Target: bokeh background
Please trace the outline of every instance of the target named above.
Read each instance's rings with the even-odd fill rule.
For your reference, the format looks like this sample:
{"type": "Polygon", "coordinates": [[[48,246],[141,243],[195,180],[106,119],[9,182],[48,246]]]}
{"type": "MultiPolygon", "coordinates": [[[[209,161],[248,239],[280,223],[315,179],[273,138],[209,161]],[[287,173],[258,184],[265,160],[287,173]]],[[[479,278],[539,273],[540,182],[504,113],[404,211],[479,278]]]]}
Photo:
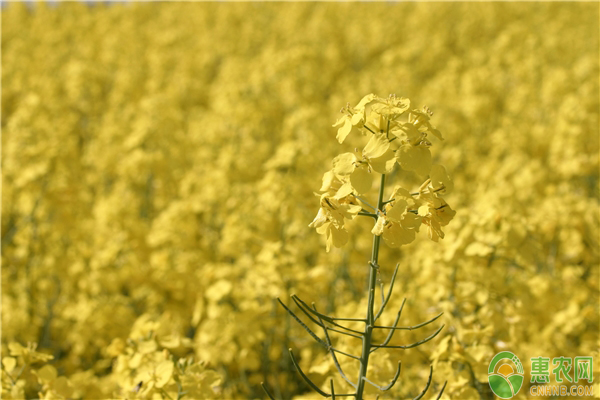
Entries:
{"type": "MultiPolygon", "coordinates": [[[[446,199],[457,212],[441,243],[430,242],[422,231],[415,242],[398,250],[382,247],[380,261],[385,281],[398,261],[401,269],[386,321],[390,321],[406,296],[402,325],[413,325],[444,311],[441,336],[417,349],[380,352],[371,359],[369,379],[383,384],[393,376],[398,359],[403,363],[400,385],[379,398],[411,398],[422,390],[432,363],[435,371],[430,396],[448,381],[444,399],[492,399],[486,371],[493,354],[506,349],[516,354],[529,372],[529,357],[594,356],[594,393],[600,393],[599,359],[599,3],[388,3],[245,3],[3,4],[2,17],[2,398],[183,398],[265,398],[259,383],[264,381],[278,398],[316,398],[294,371],[286,350],[291,347],[312,379],[325,386],[331,376],[342,391],[344,387],[326,353],[277,305],[276,296],[288,303],[292,292],[337,316],[363,316],[372,222],[359,220],[352,228],[350,244],[326,254],[323,238],[308,227],[318,209],[317,191],[334,155],[352,150],[356,142],[337,143],[333,125],[346,103],[356,104],[366,93],[403,96],[434,111],[432,121],[446,138],[432,148],[434,162],[444,164],[454,179],[455,191],[446,199]]],[[[410,343],[436,330],[431,326],[427,332],[398,334],[394,344],[410,343]]],[[[401,173],[395,179],[410,189],[421,182],[413,173],[401,173]]],[[[360,344],[340,340],[339,344],[359,354],[360,344]]],[[[528,393],[529,374],[518,398],[528,393]]],[[[352,377],[358,366],[346,363],[352,377]]]]}

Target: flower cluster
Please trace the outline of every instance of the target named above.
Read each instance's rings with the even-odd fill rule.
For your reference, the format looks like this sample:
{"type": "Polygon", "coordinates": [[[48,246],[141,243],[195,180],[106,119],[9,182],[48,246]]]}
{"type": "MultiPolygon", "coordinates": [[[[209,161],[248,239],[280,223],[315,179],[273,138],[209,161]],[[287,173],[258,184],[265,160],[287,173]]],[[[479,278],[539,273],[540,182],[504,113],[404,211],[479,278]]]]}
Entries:
{"type": "Polygon", "coordinates": [[[320,208],[316,217],[309,226],[316,228],[318,233],[325,235],[327,252],[332,246],[341,247],[349,240],[345,222],[353,219],[360,213],[377,216],[377,222],[372,231],[374,235],[382,236],[389,247],[397,247],[412,242],[421,225],[427,225],[429,238],[435,242],[444,237],[441,227],[447,225],[455,213],[440,195],[451,192],[453,186],[452,181],[442,165],[432,165],[429,134],[443,141],[441,133],[429,122],[433,114],[426,106],[421,110],[412,108],[410,99],[392,95],[385,99],[369,93],[354,107],[348,105],[341,110],[344,115],[333,126],[338,128],[337,139],[342,144],[354,129],[369,139],[361,151],[343,153],[333,159],[333,168],[324,174],[320,197],[320,208]],[[363,197],[372,189],[374,173],[386,175],[392,172],[396,164],[406,171],[429,177],[414,194],[398,185],[382,209],[371,206],[363,197]],[[366,211],[370,207],[373,213],[366,211]]]}

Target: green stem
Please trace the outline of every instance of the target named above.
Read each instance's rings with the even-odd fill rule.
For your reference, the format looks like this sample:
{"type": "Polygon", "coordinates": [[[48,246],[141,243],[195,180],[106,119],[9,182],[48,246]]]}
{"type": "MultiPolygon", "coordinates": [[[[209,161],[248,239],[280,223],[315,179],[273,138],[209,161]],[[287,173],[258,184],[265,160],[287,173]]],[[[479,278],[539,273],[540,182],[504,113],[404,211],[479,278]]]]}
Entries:
{"type": "MultiPolygon", "coordinates": [[[[360,359],[360,367],[356,393],[356,400],[362,400],[364,388],[366,381],[369,357],[371,350],[372,334],[375,323],[374,312],[375,289],[377,281],[377,271],[374,266],[378,266],[378,257],[381,237],[376,235],[373,240],[372,253],[370,263],[369,278],[368,301],[365,330],[363,336],[362,351],[360,359]]],[[[385,174],[382,173],[378,200],[377,209],[382,210],[384,201],[383,200],[385,181],[385,174]]]]}

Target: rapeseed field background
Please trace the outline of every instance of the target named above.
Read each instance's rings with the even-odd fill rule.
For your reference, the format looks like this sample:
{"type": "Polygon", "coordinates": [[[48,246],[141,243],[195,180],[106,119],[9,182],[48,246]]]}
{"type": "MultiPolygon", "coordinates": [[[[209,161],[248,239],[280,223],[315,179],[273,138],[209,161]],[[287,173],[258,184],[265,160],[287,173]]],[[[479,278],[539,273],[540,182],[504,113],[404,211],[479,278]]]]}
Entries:
{"type": "MultiPolygon", "coordinates": [[[[352,224],[346,246],[325,251],[325,239],[308,226],[318,212],[321,179],[336,155],[353,151],[359,139],[353,136],[342,144],[335,140],[340,109],[370,93],[409,97],[417,108],[428,106],[444,141],[434,140],[433,163],[445,165],[455,187],[446,198],[456,213],[437,244],[420,231],[414,242],[398,248],[382,247],[379,262],[386,285],[399,262],[395,294],[383,319],[390,325],[405,297],[402,325],[413,325],[443,312],[444,331],[421,348],[377,353],[369,363],[369,380],[389,382],[400,359],[403,366],[399,382],[389,393],[367,387],[367,398],[411,399],[423,389],[432,363],[435,373],[428,396],[434,396],[448,382],[443,399],[492,399],[487,368],[494,354],[506,350],[518,356],[528,372],[531,357],[594,356],[593,391],[600,394],[599,225],[599,3],[169,3],[5,5],[2,12],[2,398],[87,399],[132,398],[185,399],[229,399],[266,398],[260,385],[263,381],[277,398],[318,399],[298,375],[287,354],[292,347],[301,366],[317,384],[327,388],[332,377],[340,390],[348,390],[328,356],[277,303],[295,293],[330,314],[362,317],[368,300],[365,291],[373,224],[368,218],[352,224]]],[[[415,172],[401,171],[395,177],[416,190],[423,181],[415,172]]],[[[424,335],[402,330],[392,342],[399,345],[420,340],[424,335]]],[[[360,352],[360,343],[343,337],[335,340],[355,353],[360,352]]],[[[531,375],[525,373],[525,384],[516,398],[528,397],[531,375]]],[[[346,365],[353,377],[358,367],[349,360],[346,365]]]]}

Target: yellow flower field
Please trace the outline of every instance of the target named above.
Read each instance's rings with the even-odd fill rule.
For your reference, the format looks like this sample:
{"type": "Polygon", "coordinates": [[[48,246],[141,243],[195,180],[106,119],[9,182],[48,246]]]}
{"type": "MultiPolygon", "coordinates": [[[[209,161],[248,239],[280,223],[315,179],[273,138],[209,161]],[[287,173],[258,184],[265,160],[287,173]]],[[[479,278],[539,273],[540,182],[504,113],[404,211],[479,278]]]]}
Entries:
{"type": "MultiPolygon", "coordinates": [[[[425,388],[432,365],[434,375],[425,399],[435,398],[447,381],[442,399],[494,399],[488,368],[495,354],[507,351],[517,356],[525,369],[523,385],[514,398],[526,398],[544,385],[534,373],[534,358],[593,356],[593,373],[584,384],[600,395],[599,3],[264,3],[190,2],[86,4],[72,3],[49,4],[7,3],[2,10],[2,399],[227,399],[268,398],[260,383],[277,399],[321,399],[298,374],[287,349],[319,390],[349,393],[354,389],[341,377],[329,353],[280,305],[278,298],[324,342],[323,331],[298,308],[298,297],[330,316],[361,319],[379,296],[369,300],[370,276],[389,288],[395,265],[399,265],[393,293],[379,321],[390,327],[402,305],[401,326],[414,326],[443,312],[439,320],[418,330],[399,330],[389,344],[397,347],[420,341],[444,326],[438,335],[419,347],[382,349],[369,358],[367,378],[382,386],[392,381],[400,360],[403,366],[396,386],[385,393],[366,383],[364,399],[413,399],[425,388]],[[369,262],[373,242],[382,243],[375,264],[369,262]],[[387,177],[378,202],[379,173],[387,177]]],[[[360,357],[361,340],[330,331],[333,346],[360,357]]],[[[338,355],[340,365],[352,381],[362,374],[358,360],[338,355]]],[[[374,330],[373,342],[382,343],[388,333],[374,330]]],[[[549,385],[559,385],[551,364],[549,385]]]]}

